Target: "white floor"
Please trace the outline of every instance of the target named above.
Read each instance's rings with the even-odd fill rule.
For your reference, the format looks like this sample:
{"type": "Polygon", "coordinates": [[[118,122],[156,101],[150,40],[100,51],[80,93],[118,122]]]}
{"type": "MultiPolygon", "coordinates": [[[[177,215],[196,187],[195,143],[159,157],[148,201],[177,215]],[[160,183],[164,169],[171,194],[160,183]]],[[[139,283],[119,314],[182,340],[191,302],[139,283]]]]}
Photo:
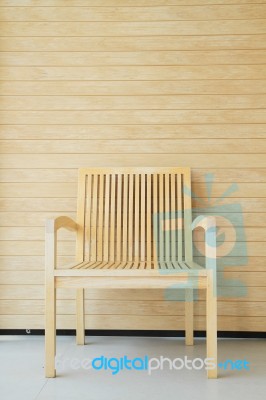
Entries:
{"type": "Polygon", "coordinates": [[[53,400],[57,399],[68,400],[72,399],[93,400],[133,400],[151,399],[214,400],[238,400],[266,400],[266,341],[262,339],[220,339],[218,344],[219,354],[219,361],[246,359],[250,364],[250,370],[226,370],[219,369],[219,380],[207,380],[205,370],[157,370],[150,375],[145,371],[121,371],[113,376],[110,370],[74,369],[70,366],[70,360],[76,359],[81,361],[90,358],[98,357],[102,355],[106,357],[121,357],[126,355],[130,358],[147,356],[154,357],[184,358],[186,354],[189,359],[200,357],[205,358],[205,339],[196,339],[194,347],[185,347],[183,339],[169,338],[100,337],[87,338],[85,346],[75,346],[75,337],[57,337],[57,354],[66,362],[65,366],[57,366],[57,379],[44,379],[44,336],[0,336],[0,352],[1,356],[0,369],[0,398],[4,400],[53,400]]]}

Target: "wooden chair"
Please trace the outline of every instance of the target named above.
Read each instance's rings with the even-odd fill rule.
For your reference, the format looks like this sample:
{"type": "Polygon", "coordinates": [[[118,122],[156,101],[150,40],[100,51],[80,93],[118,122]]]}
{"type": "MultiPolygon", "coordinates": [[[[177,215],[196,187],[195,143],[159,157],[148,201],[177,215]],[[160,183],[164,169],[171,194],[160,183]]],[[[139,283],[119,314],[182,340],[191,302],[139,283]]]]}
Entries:
{"type": "Polygon", "coordinates": [[[97,288],[135,288],[156,288],[164,289],[177,285],[185,290],[185,332],[187,345],[193,345],[193,288],[206,289],[207,349],[207,357],[212,358],[216,367],[207,371],[208,378],[217,378],[217,315],[216,276],[215,221],[213,217],[198,217],[192,224],[191,201],[191,177],[189,168],[159,168],[155,167],[143,168],[88,168],[79,170],[79,178],[77,216],[77,223],[68,217],[60,217],[46,221],[46,324],[45,340],[46,350],[46,377],[55,377],[56,317],[56,288],[77,288],[77,344],[84,344],[84,289],[97,288]],[[77,232],[76,262],[65,268],[56,269],[56,233],[61,227],[77,232]],[[206,264],[204,268],[193,262],[192,247],[192,231],[197,225],[205,228],[206,255],[206,264]]]}

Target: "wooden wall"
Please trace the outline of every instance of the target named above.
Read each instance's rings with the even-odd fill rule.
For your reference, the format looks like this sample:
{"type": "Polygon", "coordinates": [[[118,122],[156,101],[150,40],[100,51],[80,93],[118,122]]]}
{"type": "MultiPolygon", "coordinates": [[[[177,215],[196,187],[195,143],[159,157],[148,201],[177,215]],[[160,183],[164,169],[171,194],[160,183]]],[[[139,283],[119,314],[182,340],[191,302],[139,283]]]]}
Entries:
{"type": "MultiPolygon", "coordinates": [[[[240,203],[243,211],[249,260],[240,266],[244,240],[239,240],[237,253],[225,260],[225,277],[229,283],[218,300],[219,330],[266,331],[266,201],[266,142],[266,65],[266,2],[255,0],[68,0],[1,0],[1,67],[1,215],[0,328],[44,328],[44,219],[62,214],[75,217],[78,167],[128,165],[192,166],[194,190],[211,207],[231,183],[237,183],[239,189],[223,200],[221,204],[240,203]],[[247,287],[247,296],[235,296],[233,280],[242,280],[247,287]],[[213,172],[215,179],[211,193],[206,189],[204,176],[213,172]]],[[[130,291],[93,291],[87,294],[86,328],[155,329],[184,329],[183,302],[164,302],[164,294],[159,291],[130,291]]],[[[60,291],[58,328],[71,328],[75,326],[73,292],[60,291]]],[[[72,234],[62,232],[60,239],[60,265],[69,260],[75,254],[72,234]]],[[[205,329],[204,299],[201,295],[196,305],[196,329],[205,329]]],[[[233,212],[230,216],[241,231],[241,212],[233,212]]],[[[225,227],[227,247],[234,239],[231,229],[225,227]]],[[[224,269],[220,266],[220,287],[224,269]]],[[[202,235],[195,238],[201,243],[202,235]]]]}

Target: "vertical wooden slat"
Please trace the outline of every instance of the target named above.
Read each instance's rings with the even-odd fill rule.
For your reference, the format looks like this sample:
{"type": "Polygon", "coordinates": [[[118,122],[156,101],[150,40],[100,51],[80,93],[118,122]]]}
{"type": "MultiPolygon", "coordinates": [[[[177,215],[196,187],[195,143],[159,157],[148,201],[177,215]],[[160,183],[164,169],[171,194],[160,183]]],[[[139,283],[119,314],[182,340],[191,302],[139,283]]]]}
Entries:
{"type": "Polygon", "coordinates": [[[165,222],[164,203],[164,176],[163,174],[159,174],[159,259],[160,261],[164,261],[165,256],[164,247],[165,246],[164,239],[164,232],[165,234],[164,226],[165,222]]]}
{"type": "Polygon", "coordinates": [[[140,261],[138,267],[140,269],[145,269],[146,263],[145,264],[146,248],[146,224],[145,211],[146,205],[145,207],[146,199],[146,178],[145,174],[141,174],[139,175],[140,181],[140,209],[139,230],[140,234],[139,241],[140,239],[139,250],[140,255],[139,257],[140,261]]]}
{"type": "Polygon", "coordinates": [[[145,255],[146,257],[145,251],[146,243],[145,245],[146,239],[146,230],[145,226],[146,226],[145,216],[145,212],[146,192],[146,178],[145,174],[141,174],[140,176],[141,182],[141,191],[140,195],[141,203],[140,208],[141,206],[140,213],[140,259],[142,262],[145,261],[145,255]]]}
{"type": "Polygon", "coordinates": [[[103,174],[100,174],[99,179],[99,188],[98,209],[98,225],[97,238],[98,242],[97,255],[97,260],[102,262],[103,258],[103,214],[104,208],[103,210],[104,202],[104,179],[103,174]]]}
{"type": "Polygon", "coordinates": [[[92,175],[92,202],[91,223],[91,250],[90,248],[91,256],[91,261],[96,261],[97,257],[97,220],[98,192],[98,176],[99,175],[96,174],[92,175]]]}
{"type": "Polygon", "coordinates": [[[135,212],[134,219],[134,259],[137,263],[139,260],[139,174],[136,174],[135,177],[135,190],[134,209],[134,214],[135,212]]]}
{"type": "Polygon", "coordinates": [[[167,228],[165,225],[165,220],[169,221],[170,217],[170,202],[169,181],[170,176],[167,172],[165,175],[164,190],[165,188],[164,200],[165,204],[164,209],[164,245],[165,257],[165,261],[168,262],[170,261],[170,224],[167,224],[167,228]]]}
{"type": "Polygon", "coordinates": [[[122,212],[122,175],[118,173],[117,180],[117,203],[116,214],[117,212],[116,219],[116,261],[120,261],[122,260],[121,255],[121,232],[122,212]]]}
{"type": "Polygon", "coordinates": [[[177,178],[177,215],[178,221],[177,225],[178,231],[178,261],[182,261],[183,257],[183,242],[182,244],[183,238],[183,208],[182,204],[183,202],[182,198],[183,194],[182,187],[182,175],[178,173],[177,178]]]}
{"type": "Polygon", "coordinates": [[[176,226],[177,228],[176,220],[177,216],[176,209],[176,189],[175,174],[171,174],[171,208],[170,219],[171,239],[171,259],[172,261],[176,261],[176,245],[177,247],[176,238],[176,226]]]}
{"type": "Polygon", "coordinates": [[[79,226],[77,234],[76,249],[76,261],[80,262],[85,260],[85,234],[84,229],[86,229],[86,206],[87,206],[86,202],[88,186],[88,176],[84,173],[82,169],[79,172],[78,185],[78,189],[77,212],[77,222],[79,226]]]}
{"type": "Polygon", "coordinates": [[[109,209],[110,189],[110,175],[106,173],[105,178],[105,189],[104,194],[105,192],[104,216],[104,260],[107,261],[109,260],[109,209]]]}
{"type": "Polygon", "coordinates": [[[86,219],[85,224],[85,228],[86,232],[85,235],[85,241],[86,239],[85,245],[88,249],[88,259],[90,262],[91,258],[91,211],[92,191],[92,175],[88,174],[87,178],[86,193],[86,214],[85,219],[86,219]]]}
{"type": "Polygon", "coordinates": [[[152,226],[151,225],[151,200],[152,202],[151,195],[151,174],[147,174],[147,193],[146,200],[147,204],[146,209],[146,225],[147,235],[146,250],[147,254],[146,259],[149,269],[151,266],[151,258],[152,260],[151,253],[152,255],[151,230],[152,226]]]}
{"type": "Polygon", "coordinates": [[[112,173],[111,178],[111,187],[110,206],[110,242],[109,246],[110,246],[109,256],[109,260],[114,261],[115,259],[115,215],[116,195],[116,175],[112,173]]]}
{"type": "Polygon", "coordinates": [[[184,202],[184,230],[185,250],[185,260],[190,261],[192,260],[192,217],[191,190],[191,175],[190,170],[188,167],[183,175],[184,179],[183,183],[185,190],[183,190],[184,202]]]}
{"type": "Polygon", "coordinates": [[[128,233],[128,174],[124,174],[123,191],[123,260],[126,261],[127,261],[127,257],[128,233]]]}
{"type": "Polygon", "coordinates": [[[130,173],[129,178],[129,190],[128,209],[128,261],[132,261],[133,259],[133,209],[134,189],[134,175],[130,173]]]}
{"type": "Polygon", "coordinates": [[[157,268],[158,266],[158,255],[159,257],[158,244],[159,233],[158,230],[159,230],[158,223],[158,176],[157,174],[153,174],[152,181],[152,187],[153,207],[153,255],[154,267],[157,268]]]}

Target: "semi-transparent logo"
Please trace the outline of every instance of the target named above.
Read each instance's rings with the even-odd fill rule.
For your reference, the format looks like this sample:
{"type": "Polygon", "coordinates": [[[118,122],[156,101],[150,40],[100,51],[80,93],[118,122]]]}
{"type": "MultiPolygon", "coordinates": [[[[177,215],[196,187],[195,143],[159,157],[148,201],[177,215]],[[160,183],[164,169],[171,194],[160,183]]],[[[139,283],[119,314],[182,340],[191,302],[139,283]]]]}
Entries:
{"type": "MultiPolygon", "coordinates": [[[[244,282],[238,277],[233,277],[234,267],[247,265],[248,260],[242,206],[230,196],[238,190],[237,184],[232,184],[218,197],[213,196],[214,174],[205,174],[205,197],[184,187],[184,196],[192,196],[192,209],[154,213],[154,240],[156,244],[157,254],[157,261],[160,273],[176,275],[183,273],[189,265],[186,261],[186,242],[188,238],[184,233],[185,220],[192,222],[191,229],[193,229],[193,261],[203,267],[209,267],[217,270],[217,296],[231,298],[247,296],[247,288],[244,282]],[[216,227],[208,227],[208,234],[204,235],[203,229],[197,227],[192,221],[200,221],[209,216],[215,217],[216,227]],[[216,251],[216,257],[206,256],[206,244],[210,250],[215,247],[216,251]],[[175,257],[181,267],[176,269],[172,254],[173,242],[175,240],[175,257]],[[173,226],[176,231],[173,235],[173,226]]],[[[194,295],[194,300],[198,299],[197,270],[192,275],[188,274],[187,281],[177,282],[165,290],[165,300],[185,301],[185,290],[174,290],[190,288],[193,283],[194,295]]]]}

